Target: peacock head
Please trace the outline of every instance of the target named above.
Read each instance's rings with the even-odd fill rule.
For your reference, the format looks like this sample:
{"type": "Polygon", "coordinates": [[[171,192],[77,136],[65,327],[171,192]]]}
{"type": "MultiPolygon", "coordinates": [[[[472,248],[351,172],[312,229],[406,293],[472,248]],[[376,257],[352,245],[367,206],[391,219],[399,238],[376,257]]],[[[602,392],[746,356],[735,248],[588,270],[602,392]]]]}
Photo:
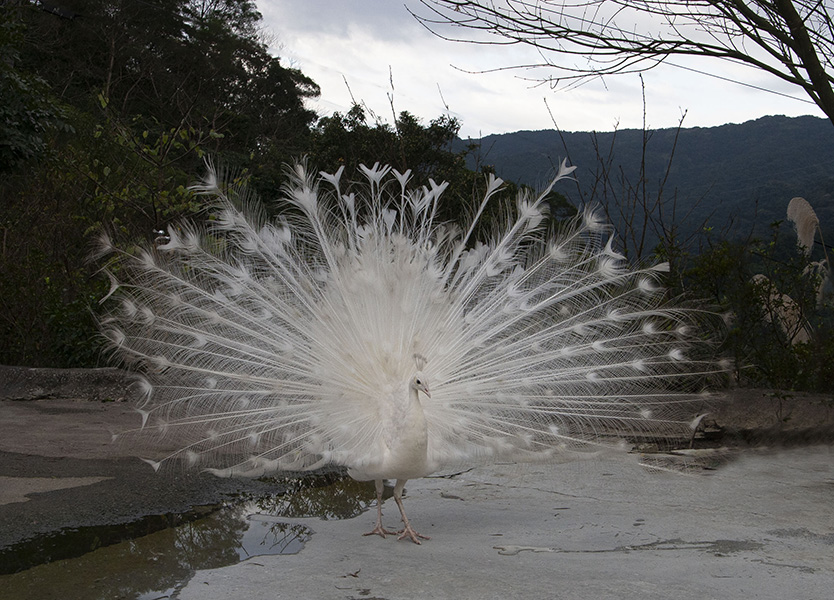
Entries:
{"type": "Polygon", "coordinates": [[[425,375],[419,370],[412,379],[410,387],[417,393],[421,391],[428,397],[431,398],[431,394],[429,388],[425,375]]]}
{"type": "Polygon", "coordinates": [[[423,369],[427,362],[426,358],[422,355],[416,352],[413,356],[417,370],[410,383],[410,387],[419,398],[419,392],[422,391],[427,397],[431,398],[427,379],[423,373],[423,369]]]}

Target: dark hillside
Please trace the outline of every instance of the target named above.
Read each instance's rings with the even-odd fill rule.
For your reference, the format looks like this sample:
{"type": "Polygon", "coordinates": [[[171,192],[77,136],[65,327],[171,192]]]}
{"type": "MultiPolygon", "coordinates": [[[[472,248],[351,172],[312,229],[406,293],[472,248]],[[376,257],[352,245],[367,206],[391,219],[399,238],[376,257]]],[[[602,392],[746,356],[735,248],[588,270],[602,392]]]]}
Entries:
{"type": "MultiPolygon", "coordinates": [[[[679,216],[697,204],[685,226],[696,226],[712,215],[708,223],[719,231],[733,219],[733,235],[746,235],[754,225],[760,233],[774,220],[784,220],[787,203],[793,196],[803,196],[813,205],[830,240],[834,238],[834,129],[829,121],[813,117],[791,118],[774,116],[743,123],[707,128],[685,128],[680,131],[669,180],[663,196],[671,199],[676,192],[679,216]]],[[[479,162],[493,165],[501,178],[538,187],[546,181],[555,166],[567,155],[570,163],[578,166],[576,173],[579,187],[564,186],[559,190],[576,203],[582,202],[579,190],[589,193],[599,161],[594,148],[594,140],[604,158],[611,153],[613,170],[634,182],[638,176],[642,149],[643,131],[623,130],[613,133],[560,132],[545,130],[488,136],[474,141],[480,145],[479,162]]],[[[675,128],[650,131],[646,148],[647,184],[652,192],[656,191],[674,147],[675,128]]]]}

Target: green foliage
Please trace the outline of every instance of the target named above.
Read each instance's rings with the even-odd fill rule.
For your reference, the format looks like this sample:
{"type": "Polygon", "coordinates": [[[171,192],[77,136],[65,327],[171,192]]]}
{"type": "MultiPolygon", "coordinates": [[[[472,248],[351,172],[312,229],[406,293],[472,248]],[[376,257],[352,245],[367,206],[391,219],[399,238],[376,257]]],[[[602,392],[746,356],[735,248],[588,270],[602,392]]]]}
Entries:
{"type": "Polygon", "coordinates": [[[18,47],[23,37],[21,25],[5,14],[0,14],[0,173],[6,172],[30,159],[37,157],[46,150],[48,136],[51,130],[72,131],[65,119],[63,108],[52,96],[48,87],[42,79],[20,68],[18,47]]]}
{"type": "Polygon", "coordinates": [[[0,229],[4,242],[0,256],[0,287],[19,291],[2,299],[5,325],[0,336],[4,341],[0,362],[35,365],[74,366],[95,364],[95,330],[92,311],[108,286],[95,276],[95,266],[87,262],[98,236],[103,230],[129,246],[138,237],[148,239],[169,222],[200,211],[202,207],[188,187],[194,177],[180,168],[178,156],[202,155],[199,131],[173,129],[157,135],[124,128],[105,120],[97,123],[91,116],[74,112],[73,121],[77,133],[47,159],[28,165],[28,170],[7,178],[3,184],[5,201],[0,208],[0,229]]]}
{"type": "Polygon", "coordinates": [[[0,288],[13,291],[0,298],[0,362],[38,366],[76,366],[97,364],[94,312],[107,287],[88,260],[100,231],[107,231],[125,246],[153,238],[170,223],[199,212],[203,205],[187,188],[203,170],[206,154],[244,173],[257,172],[263,183],[279,173],[263,166],[285,161],[309,148],[309,128],[316,114],[304,106],[305,99],[318,95],[318,86],[299,71],[283,67],[268,51],[259,34],[260,15],[252,1],[147,0],[140,3],[109,0],[67,0],[61,5],[64,18],[26,2],[4,7],[0,27],[0,169],[8,172],[0,181],[0,288]]]}
{"type": "Polygon", "coordinates": [[[451,144],[456,138],[460,125],[456,119],[442,115],[424,127],[417,118],[407,112],[401,112],[393,126],[378,120],[371,124],[364,108],[356,103],[346,114],[335,113],[331,116],[320,119],[313,132],[310,152],[318,164],[334,170],[342,165],[350,172],[355,171],[360,164],[372,165],[375,161],[389,165],[402,172],[409,168],[418,182],[427,183],[429,177],[435,178],[452,179],[443,175],[455,175],[465,168],[463,154],[451,152],[451,144]]]}
{"type": "Polygon", "coordinates": [[[706,238],[707,246],[699,255],[692,257],[682,278],[688,295],[708,300],[727,313],[727,336],[724,350],[734,362],[738,378],[741,383],[791,390],[834,391],[834,372],[830,360],[834,355],[834,317],[829,296],[820,298],[819,291],[823,282],[821,273],[808,267],[817,264],[797,249],[794,234],[784,234],[785,224],[775,221],[771,226],[771,236],[768,240],[752,239],[745,242],[717,241],[706,238]]]}

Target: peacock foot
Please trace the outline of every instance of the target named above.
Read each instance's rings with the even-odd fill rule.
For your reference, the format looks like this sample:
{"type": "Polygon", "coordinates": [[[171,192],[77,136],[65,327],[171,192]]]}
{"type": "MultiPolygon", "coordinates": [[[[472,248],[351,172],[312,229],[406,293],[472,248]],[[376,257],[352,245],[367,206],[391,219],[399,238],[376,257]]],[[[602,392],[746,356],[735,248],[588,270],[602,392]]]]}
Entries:
{"type": "Polygon", "coordinates": [[[385,529],[381,523],[377,523],[374,529],[368,532],[363,534],[363,536],[379,535],[384,538],[388,535],[392,535],[400,533],[400,532],[385,529]]]}
{"type": "Polygon", "coordinates": [[[405,528],[395,533],[399,534],[398,540],[402,540],[407,536],[415,543],[419,545],[421,544],[418,538],[426,540],[432,539],[428,536],[417,533],[410,525],[411,524],[406,524],[405,528]]]}

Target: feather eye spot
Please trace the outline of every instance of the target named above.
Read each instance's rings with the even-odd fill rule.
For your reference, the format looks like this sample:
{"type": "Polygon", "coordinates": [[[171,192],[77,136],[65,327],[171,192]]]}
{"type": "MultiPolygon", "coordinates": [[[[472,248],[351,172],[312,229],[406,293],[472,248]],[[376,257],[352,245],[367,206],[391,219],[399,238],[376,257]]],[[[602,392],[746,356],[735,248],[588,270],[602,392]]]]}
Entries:
{"type": "Polygon", "coordinates": [[[685,360],[685,356],[683,352],[679,349],[672,349],[668,354],[669,358],[674,361],[679,362],[685,360]]]}
{"type": "Polygon", "coordinates": [[[196,465],[200,462],[200,458],[201,458],[199,453],[195,451],[190,450],[185,453],[185,457],[188,465],[192,467],[196,465]]]}

